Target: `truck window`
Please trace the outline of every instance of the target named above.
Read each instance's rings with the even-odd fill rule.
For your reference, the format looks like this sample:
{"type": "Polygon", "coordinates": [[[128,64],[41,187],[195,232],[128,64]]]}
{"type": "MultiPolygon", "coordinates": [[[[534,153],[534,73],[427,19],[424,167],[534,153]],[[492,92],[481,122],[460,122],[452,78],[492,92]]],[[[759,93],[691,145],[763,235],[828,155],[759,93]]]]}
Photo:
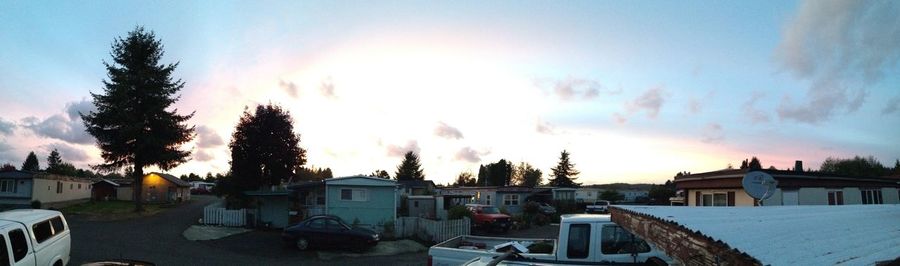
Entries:
{"type": "Polygon", "coordinates": [[[5,237],[1,234],[0,235],[0,266],[10,266],[9,250],[6,243],[5,237]]]}
{"type": "Polygon", "coordinates": [[[38,243],[41,243],[53,236],[52,228],[49,220],[47,220],[42,222],[34,224],[32,228],[35,237],[38,243]]]}
{"type": "Polygon", "coordinates": [[[55,217],[50,220],[54,230],[54,235],[56,235],[66,230],[65,226],[61,218],[62,217],[56,216],[58,217],[55,217]]]}
{"type": "Polygon", "coordinates": [[[17,262],[21,261],[28,253],[28,247],[25,236],[24,232],[20,229],[14,229],[9,232],[9,237],[11,244],[14,261],[17,262]]]}
{"type": "Polygon", "coordinates": [[[567,243],[567,257],[571,259],[580,259],[587,258],[589,253],[590,231],[590,224],[572,224],[569,229],[569,233],[567,243]]]}
{"type": "Polygon", "coordinates": [[[614,225],[606,225],[602,227],[601,236],[601,252],[604,254],[631,254],[632,252],[639,253],[650,252],[650,247],[645,241],[625,230],[622,227],[614,225]]]}

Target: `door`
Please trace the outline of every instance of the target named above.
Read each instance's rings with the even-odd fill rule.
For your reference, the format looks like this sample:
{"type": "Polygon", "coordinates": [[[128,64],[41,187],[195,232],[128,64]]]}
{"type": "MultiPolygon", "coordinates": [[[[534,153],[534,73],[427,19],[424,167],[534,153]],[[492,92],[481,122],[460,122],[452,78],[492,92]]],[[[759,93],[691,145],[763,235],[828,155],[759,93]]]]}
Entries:
{"type": "Polygon", "coordinates": [[[571,224],[566,224],[562,227],[560,229],[562,233],[560,241],[560,249],[559,253],[560,261],[564,263],[571,262],[589,262],[593,261],[596,253],[591,247],[596,246],[596,238],[592,236],[592,232],[596,230],[591,223],[573,223],[571,224]]]}
{"type": "Polygon", "coordinates": [[[782,205],[798,205],[799,203],[799,194],[797,190],[783,190],[782,193],[782,205]]]}
{"type": "Polygon", "coordinates": [[[620,226],[613,224],[601,224],[599,234],[600,244],[598,249],[600,252],[597,262],[605,261],[619,263],[644,263],[651,255],[651,248],[649,244],[639,237],[629,232],[620,226]]]}
{"type": "Polygon", "coordinates": [[[31,244],[28,240],[25,232],[23,228],[14,228],[3,234],[3,242],[8,247],[9,251],[5,257],[7,257],[6,263],[0,262],[0,265],[28,266],[32,266],[36,264],[35,258],[32,252],[31,244]]]}

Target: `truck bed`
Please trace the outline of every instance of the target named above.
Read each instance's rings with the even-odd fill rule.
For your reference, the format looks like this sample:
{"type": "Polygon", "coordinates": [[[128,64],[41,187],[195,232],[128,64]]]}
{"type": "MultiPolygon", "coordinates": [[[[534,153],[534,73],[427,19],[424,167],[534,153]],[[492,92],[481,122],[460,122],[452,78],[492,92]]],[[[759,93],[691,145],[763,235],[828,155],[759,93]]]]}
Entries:
{"type": "Polygon", "coordinates": [[[557,247],[557,243],[555,239],[538,239],[516,238],[490,237],[465,235],[456,237],[435,245],[429,249],[429,256],[431,256],[433,265],[458,265],[475,258],[482,256],[491,256],[502,254],[493,250],[494,246],[514,241],[523,242],[544,243],[551,246],[538,252],[531,252],[519,253],[523,256],[540,259],[555,259],[555,255],[557,247]]]}

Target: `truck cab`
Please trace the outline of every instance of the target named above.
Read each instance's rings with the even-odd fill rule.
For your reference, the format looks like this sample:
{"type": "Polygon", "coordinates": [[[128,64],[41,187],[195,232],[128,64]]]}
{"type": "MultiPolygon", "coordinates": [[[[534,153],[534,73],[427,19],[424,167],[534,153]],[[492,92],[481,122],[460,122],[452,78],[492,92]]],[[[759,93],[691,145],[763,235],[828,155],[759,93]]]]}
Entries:
{"type": "Polygon", "coordinates": [[[71,245],[70,233],[66,222],[61,212],[46,210],[13,210],[0,213],[0,265],[29,266],[37,265],[56,266],[66,265],[69,261],[71,245]]]}
{"type": "Polygon", "coordinates": [[[511,225],[511,220],[509,215],[503,214],[495,207],[490,205],[476,204],[467,204],[466,206],[473,216],[473,225],[476,227],[487,230],[494,229],[501,229],[504,233],[508,231],[511,225]]]}

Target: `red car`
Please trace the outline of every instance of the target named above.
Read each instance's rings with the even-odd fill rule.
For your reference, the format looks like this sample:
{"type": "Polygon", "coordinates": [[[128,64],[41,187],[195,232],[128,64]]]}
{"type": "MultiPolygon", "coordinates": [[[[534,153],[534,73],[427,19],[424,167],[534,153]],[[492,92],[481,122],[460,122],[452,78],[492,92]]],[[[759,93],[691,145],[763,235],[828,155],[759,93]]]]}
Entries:
{"type": "Polygon", "coordinates": [[[488,230],[493,229],[501,229],[504,233],[508,231],[511,225],[511,220],[509,215],[500,213],[496,207],[488,205],[478,204],[467,204],[466,206],[473,215],[473,226],[479,228],[488,230]]]}

